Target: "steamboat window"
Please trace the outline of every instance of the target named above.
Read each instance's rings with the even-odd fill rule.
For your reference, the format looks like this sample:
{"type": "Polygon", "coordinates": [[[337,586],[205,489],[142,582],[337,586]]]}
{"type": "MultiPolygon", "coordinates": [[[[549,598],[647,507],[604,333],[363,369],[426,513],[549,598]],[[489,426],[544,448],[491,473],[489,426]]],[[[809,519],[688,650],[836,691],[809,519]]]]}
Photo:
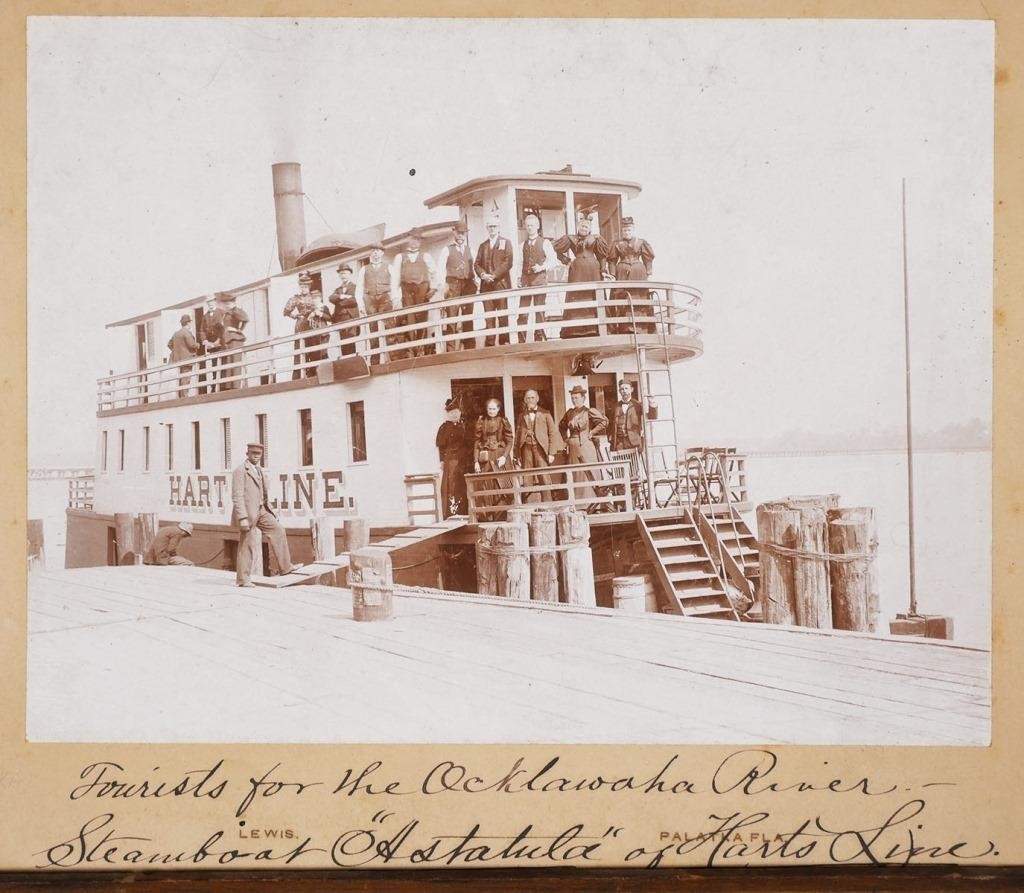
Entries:
{"type": "Polygon", "coordinates": [[[104,430],[101,437],[101,455],[100,460],[101,470],[106,473],[107,469],[108,439],[108,432],[104,430]]]}
{"type": "Polygon", "coordinates": [[[123,472],[125,469],[125,429],[119,429],[118,436],[118,470],[123,472]]]}
{"type": "Polygon", "coordinates": [[[230,418],[221,418],[222,440],[222,467],[228,470],[231,466],[231,425],[230,418]]]}
{"type": "Polygon", "coordinates": [[[143,426],[143,469],[148,472],[150,469],[150,426],[143,426]]]}
{"type": "Polygon", "coordinates": [[[192,421],[191,425],[192,431],[192,449],[193,469],[198,471],[201,467],[201,446],[200,421],[192,421]]]}
{"type": "Polygon", "coordinates": [[[350,437],[351,453],[350,461],[354,463],[367,461],[367,449],[364,405],[363,401],[348,403],[349,433],[350,437]]]}
{"type": "Polygon", "coordinates": [[[308,467],[314,465],[313,452],[313,435],[311,413],[311,409],[306,408],[299,410],[299,426],[300,444],[301,466],[308,467]]]}
{"type": "Polygon", "coordinates": [[[266,414],[256,414],[256,442],[263,444],[263,453],[261,463],[262,467],[268,467],[269,461],[269,449],[267,419],[266,414]]]}
{"type": "Polygon", "coordinates": [[[167,438],[167,466],[168,470],[173,470],[174,466],[174,447],[173,424],[166,424],[167,438]]]}

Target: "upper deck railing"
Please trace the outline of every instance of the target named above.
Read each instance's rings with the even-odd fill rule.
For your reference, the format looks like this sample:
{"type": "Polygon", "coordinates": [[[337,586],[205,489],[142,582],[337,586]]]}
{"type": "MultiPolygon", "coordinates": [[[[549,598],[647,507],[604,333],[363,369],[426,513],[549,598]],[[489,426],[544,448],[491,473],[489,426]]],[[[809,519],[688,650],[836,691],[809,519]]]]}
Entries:
{"type": "Polygon", "coordinates": [[[688,286],[658,281],[610,281],[598,283],[559,283],[452,298],[361,317],[314,330],[269,339],[179,362],[98,379],[98,412],[109,412],[166,401],[201,398],[220,392],[271,385],[288,380],[314,378],[321,362],[349,355],[363,357],[375,373],[510,352],[519,344],[533,353],[575,352],[610,353],[631,351],[635,338],[642,344],[666,346],[670,360],[688,359],[702,352],[701,292],[688,286]],[[546,295],[544,307],[519,306],[522,296],[546,295]],[[547,314],[546,321],[538,322],[538,308],[547,314]]]}

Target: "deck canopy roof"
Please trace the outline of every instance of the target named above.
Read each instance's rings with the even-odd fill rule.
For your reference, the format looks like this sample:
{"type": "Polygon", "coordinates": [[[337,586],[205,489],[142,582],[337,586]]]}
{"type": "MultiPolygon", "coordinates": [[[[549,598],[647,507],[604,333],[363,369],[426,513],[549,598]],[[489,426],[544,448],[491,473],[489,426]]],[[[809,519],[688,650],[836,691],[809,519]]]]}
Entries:
{"type": "Polygon", "coordinates": [[[628,198],[633,199],[641,192],[641,185],[633,181],[597,178],[584,174],[572,172],[570,165],[567,170],[552,172],[542,172],[531,174],[508,174],[494,175],[472,179],[425,200],[424,205],[430,209],[446,205],[457,205],[468,200],[472,200],[475,194],[480,193],[497,185],[508,184],[523,188],[536,188],[540,189],[585,187],[590,188],[605,188],[625,193],[628,198]]]}

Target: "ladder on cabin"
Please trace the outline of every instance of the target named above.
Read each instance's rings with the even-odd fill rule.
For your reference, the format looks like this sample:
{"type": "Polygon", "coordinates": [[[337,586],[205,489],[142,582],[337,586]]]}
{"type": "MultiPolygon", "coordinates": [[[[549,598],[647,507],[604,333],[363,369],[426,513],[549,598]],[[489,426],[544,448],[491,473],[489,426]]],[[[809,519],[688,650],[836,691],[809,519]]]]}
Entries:
{"type": "MultiPolygon", "coordinates": [[[[684,504],[684,494],[680,493],[680,460],[676,426],[676,410],[671,371],[671,358],[668,340],[669,329],[673,325],[670,311],[662,306],[657,316],[653,306],[649,307],[650,317],[637,317],[631,291],[625,291],[630,314],[632,339],[638,375],[638,400],[657,407],[657,419],[644,418],[645,436],[644,440],[647,487],[651,506],[655,503],[658,484],[669,483],[672,495],[665,502],[684,504]],[[639,327],[651,327],[660,336],[657,347],[642,347],[637,337],[639,327]]],[[[671,298],[667,292],[664,299],[669,302],[671,298]]]]}
{"type": "Polygon", "coordinates": [[[726,581],[721,577],[705,541],[698,528],[700,521],[693,516],[698,513],[684,507],[679,515],[644,519],[642,514],[636,515],[641,534],[652,555],[656,578],[659,583],[659,605],[671,613],[689,617],[737,621],[739,619],[728,594],[726,581]]]}

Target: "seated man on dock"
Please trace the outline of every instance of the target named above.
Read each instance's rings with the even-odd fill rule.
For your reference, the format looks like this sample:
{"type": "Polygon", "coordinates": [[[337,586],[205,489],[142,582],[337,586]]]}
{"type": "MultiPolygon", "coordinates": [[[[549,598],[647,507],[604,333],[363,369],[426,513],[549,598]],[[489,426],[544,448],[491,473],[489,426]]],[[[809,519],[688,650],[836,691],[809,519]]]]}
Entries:
{"type": "Polygon", "coordinates": [[[166,526],[161,528],[145,552],[143,563],[147,565],[164,566],[193,566],[194,562],[177,554],[180,542],[183,537],[191,537],[193,533],[193,525],[188,522],[181,522],[174,526],[166,526]]]}
{"type": "Polygon", "coordinates": [[[286,533],[270,506],[266,476],[261,465],[264,449],[261,443],[248,443],[246,460],[232,472],[232,524],[237,523],[240,532],[236,564],[236,585],[244,587],[252,587],[253,566],[262,568],[262,534],[266,534],[282,574],[293,572],[299,569],[299,565],[292,565],[286,533]]]}

